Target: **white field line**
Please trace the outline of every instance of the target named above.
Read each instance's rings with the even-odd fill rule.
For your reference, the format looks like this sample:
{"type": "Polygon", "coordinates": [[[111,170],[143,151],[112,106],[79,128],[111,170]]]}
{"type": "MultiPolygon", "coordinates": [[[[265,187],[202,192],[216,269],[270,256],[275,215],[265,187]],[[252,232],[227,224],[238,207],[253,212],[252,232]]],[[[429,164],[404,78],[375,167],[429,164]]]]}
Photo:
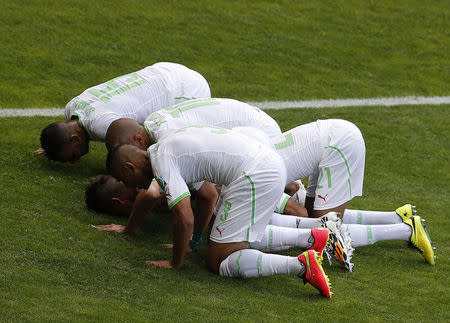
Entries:
{"type": "MultiPolygon", "coordinates": [[[[420,105],[433,105],[450,104],[450,96],[435,96],[431,97],[415,96],[409,96],[405,97],[377,98],[347,99],[308,100],[304,101],[275,101],[253,102],[247,102],[250,104],[265,109],[308,108],[333,108],[359,106],[361,107],[378,106],[420,105]]],[[[64,108],[27,108],[25,109],[0,109],[0,117],[17,117],[24,116],[28,117],[33,116],[64,116],[64,108]]]]}
{"type": "Polygon", "coordinates": [[[432,97],[414,96],[408,96],[406,97],[374,98],[348,99],[336,99],[318,100],[296,101],[277,101],[255,102],[247,102],[250,104],[265,109],[276,109],[299,108],[333,108],[359,106],[363,107],[372,106],[387,106],[410,105],[433,105],[450,104],[450,96],[436,96],[432,97]]]}

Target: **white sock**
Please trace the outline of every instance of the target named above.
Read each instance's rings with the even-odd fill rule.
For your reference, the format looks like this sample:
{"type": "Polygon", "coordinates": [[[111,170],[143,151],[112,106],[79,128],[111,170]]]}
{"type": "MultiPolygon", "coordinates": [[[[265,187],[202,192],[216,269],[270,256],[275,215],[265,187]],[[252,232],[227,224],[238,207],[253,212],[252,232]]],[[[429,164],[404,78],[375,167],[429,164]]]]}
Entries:
{"type": "Polygon", "coordinates": [[[409,241],[411,234],[411,227],[403,222],[398,224],[378,225],[371,226],[373,225],[344,224],[342,226],[342,230],[350,232],[350,236],[352,240],[352,246],[355,247],[365,246],[373,244],[379,241],[390,240],[400,240],[409,241]]]}
{"type": "Polygon", "coordinates": [[[266,227],[264,236],[262,240],[249,243],[249,248],[261,250],[266,251],[272,251],[281,250],[276,248],[284,247],[285,249],[289,249],[285,247],[293,247],[291,246],[300,247],[306,249],[310,247],[313,243],[313,241],[310,241],[311,235],[311,229],[302,229],[281,227],[270,225],[266,226],[266,227]]]}
{"type": "Polygon", "coordinates": [[[382,224],[394,224],[403,222],[399,215],[395,211],[391,212],[377,211],[367,211],[346,209],[343,216],[343,223],[348,224],[365,224],[369,225],[382,224]]]}
{"type": "Polygon", "coordinates": [[[273,213],[271,220],[269,223],[275,226],[294,228],[308,228],[310,229],[314,227],[320,227],[322,223],[320,219],[316,218],[298,217],[290,215],[284,215],[276,213],[273,213]]]}
{"type": "Polygon", "coordinates": [[[302,275],[305,270],[304,264],[299,261],[297,257],[293,257],[274,254],[266,254],[257,250],[249,249],[244,249],[230,254],[220,265],[219,270],[220,276],[233,277],[242,277],[247,278],[254,277],[269,276],[279,274],[293,274],[302,275]]]}

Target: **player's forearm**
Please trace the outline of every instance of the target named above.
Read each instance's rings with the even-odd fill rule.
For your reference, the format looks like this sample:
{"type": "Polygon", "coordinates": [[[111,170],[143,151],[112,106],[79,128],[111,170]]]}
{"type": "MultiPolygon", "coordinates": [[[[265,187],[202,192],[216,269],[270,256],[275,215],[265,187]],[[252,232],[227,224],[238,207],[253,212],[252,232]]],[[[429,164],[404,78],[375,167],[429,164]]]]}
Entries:
{"type": "Polygon", "coordinates": [[[181,268],[184,262],[186,251],[186,247],[188,246],[190,238],[192,234],[194,226],[193,220],[193,216],[188,214],[174,214],[174,226],[173,255],[171,263],[173,267],[177,269],[181,268]]]}
{"type": "Polygon", "coordinates": [[[157,199],[149,197],[149,193],[143,190],[137,196],[131,213],[124,231],[127,233],[134,233],[139,226],[142,222],[145,217],[153,208],[157,203],[157,199]]]}

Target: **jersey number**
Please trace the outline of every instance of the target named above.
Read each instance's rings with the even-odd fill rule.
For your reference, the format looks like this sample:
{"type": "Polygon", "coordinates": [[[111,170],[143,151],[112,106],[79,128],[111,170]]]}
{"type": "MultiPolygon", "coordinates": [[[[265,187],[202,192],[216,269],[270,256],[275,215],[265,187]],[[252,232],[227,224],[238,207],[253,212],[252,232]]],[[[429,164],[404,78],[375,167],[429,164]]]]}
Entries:
{"type": "Polygon", "coordinates": [[[225,208],[224,213],[225,214],[221,215],[220,219],[223,223],[224,222],[227,220],[229,212],[231,208],[232,204],[228,201],[227,200],[224,204],[225,208]]]}
{"type": "MultiPolygon", "coordinates": [[[[324,168],[327,175],[328,183],[328,188],[330,188],[332,187],[331,176],[331,172],[329,168],[327,167],[324,168]]],[[[323,188],[323,186],[319,184],[322,182],[324,176],[322,167],[320,170],[320,174],[318,182],[318,184],[317,188],[319,189],[323,188]]]]}
{"type": "Polygon", "coordinates": [[[93,95],[100,99],[102,102],[107,103],[111,101],[111,97],[124,93],[130,90],[135,87],[136,87],[148,82],[142,78],[136,73],[130,73],[132,74],[127,74],[113,79],[105,83],[106,87],[103,89],[93,88],[87,91],[93,95]],[[115,81],[122,80],[127,84],[121,86],[120,84],[115,81]]]}
{"type": "Polygon", "coordinates": [[[291,133],[285,135],[285,141],[278,143],[274,145],[277,150],[280,150],[288,147],[293,145],[294,143],[293,137],[291,133]]]}

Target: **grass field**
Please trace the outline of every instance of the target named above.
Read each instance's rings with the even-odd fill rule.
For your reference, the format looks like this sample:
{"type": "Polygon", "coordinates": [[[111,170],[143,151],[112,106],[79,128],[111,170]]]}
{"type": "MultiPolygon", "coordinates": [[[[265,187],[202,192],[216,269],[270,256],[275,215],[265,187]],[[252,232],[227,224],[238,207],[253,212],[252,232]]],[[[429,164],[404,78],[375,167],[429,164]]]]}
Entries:
{"type": "MultiPolygon", "coordinates": [[[[135,236],[98,232],[89,225],[126,221],[91,213],[84,207],[84,191],[89,177],[104,171],[105,149],[100,143],[91,144],[91,153],[74,166],[50,162],[31,153],[39,146],[39,134],[44,125],[63,118],[0,118],[0,248],[0,321],[34,321],[233,321],[238,322],[283,321],[450,321],[449,262],[450,242],[448,210],[450,118],[449,105],[440,106],[364,107],[333,109],[268,110],[284,130],[321,118],[342,118],[357,123],[366,139],[367,151],[364,196],[351,201],[349,208],[390,211],[407,202],[416,204],[438,249],[436,266],[428,266],[419,254],[398,240],[356,249],[354,273],[343,272],[337,265],[324,267],[333,284],[334,298],[329,300],[320,297],[311,286],[304,286],[298,277],[284,276],[248,280],[223,278],[210,273],[204,268],[205,243],[197,253],[189,256],[183,269],[179,271],[149,268],[144,260],[169,259],[170,251],[161,248],[158,244],[171,241],[171,215],[162,210],[151,215],[135,236]]],[[[196,69],[208,79],[214,96],[256,101],[271,100],[346,98],[414,95],[450,95],[449,13],[446,1],[366,1],[330,1],[301,3],[288,1],[204,1],[188,2],[166,1],[0,1],[0,108],[62,106],[85,88],[158,61],[176,61],[196,69]]]]}

